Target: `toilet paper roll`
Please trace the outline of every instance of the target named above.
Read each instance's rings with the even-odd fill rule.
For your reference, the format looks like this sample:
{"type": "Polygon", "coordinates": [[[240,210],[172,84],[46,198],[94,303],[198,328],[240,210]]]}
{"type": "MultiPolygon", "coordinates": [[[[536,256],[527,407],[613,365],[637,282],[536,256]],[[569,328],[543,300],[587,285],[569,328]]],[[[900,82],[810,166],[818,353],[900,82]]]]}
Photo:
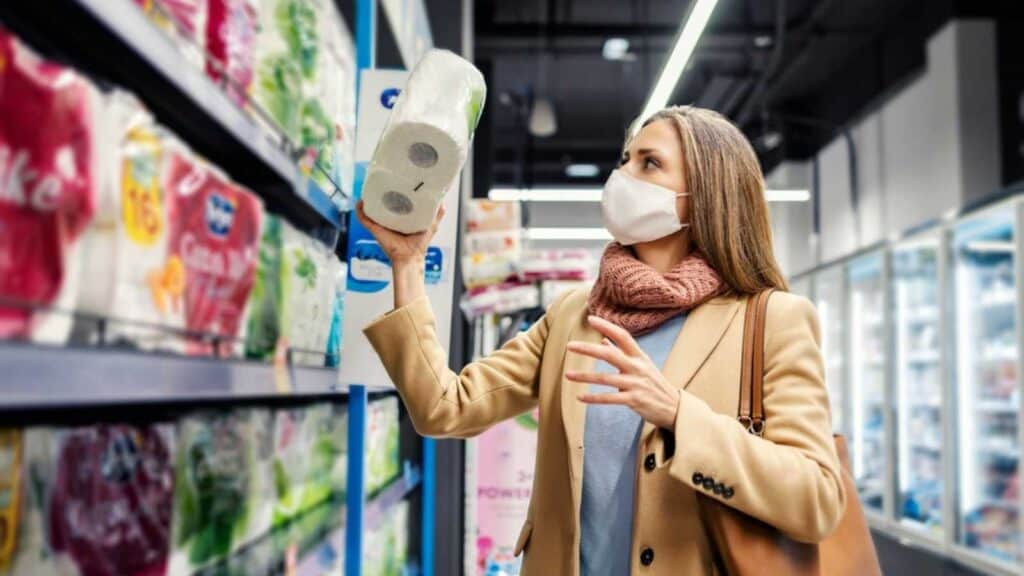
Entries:
{"type": "Polygon", "coordinates": [[[362,194],[367,215],[378,223],[390,229],[407,234],[421,232],[429,228],[445,193],[452,188],[467,157],[469,145],[484,104],[486,88],[482,74],[467,61],[446,50],[430,50],[416,65],[396,104],[371,160],[362,194]]]}

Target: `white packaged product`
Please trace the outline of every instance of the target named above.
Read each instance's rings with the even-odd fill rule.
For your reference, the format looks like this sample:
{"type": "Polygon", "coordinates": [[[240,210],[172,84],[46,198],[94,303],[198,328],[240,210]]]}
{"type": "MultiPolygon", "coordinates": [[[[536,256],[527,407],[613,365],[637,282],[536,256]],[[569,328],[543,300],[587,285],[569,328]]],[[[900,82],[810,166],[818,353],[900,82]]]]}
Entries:
{"type": "Polygon", "coordinates": [[[468,148],[484,105],[486,88],[482,74],[470,63],[449,51],[433,49],[427,52],[412,71],[405,87],[398,99],[372,158],[362,193],[367,215],[383,226],[402,233],[415,233],[429,229],[445,193],[455,185],[459,173],[467,158],[468,148]]]}
{"type": "Polygon", "coordinates": [[[294,351],[293,359],[296,363],[323,366],[334,306],[334,288],[340,263],[327,247],[284,222],[282,233],[282,283],[284,299],[281,332],[287,343],[294,351]]]}

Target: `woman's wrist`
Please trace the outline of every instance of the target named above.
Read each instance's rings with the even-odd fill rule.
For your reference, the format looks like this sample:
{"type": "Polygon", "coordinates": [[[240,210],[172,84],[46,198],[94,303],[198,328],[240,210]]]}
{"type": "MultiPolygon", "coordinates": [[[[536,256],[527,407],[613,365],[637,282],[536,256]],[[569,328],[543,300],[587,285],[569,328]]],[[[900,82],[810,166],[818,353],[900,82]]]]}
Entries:
{"type": "Polygon", "coordinates": [[[422,254],[415,257],[411,257],[393,261],[392,265],[394,284],[394,308],[398,309],[406,306],[426,294],[424,281],[425,265],[425,258],[422,254]]]}

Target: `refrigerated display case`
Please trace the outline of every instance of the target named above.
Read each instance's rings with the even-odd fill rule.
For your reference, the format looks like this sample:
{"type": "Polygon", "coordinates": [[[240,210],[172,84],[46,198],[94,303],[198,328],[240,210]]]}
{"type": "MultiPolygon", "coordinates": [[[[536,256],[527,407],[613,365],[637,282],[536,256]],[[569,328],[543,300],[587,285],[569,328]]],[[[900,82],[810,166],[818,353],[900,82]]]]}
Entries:
{"type": "Polygon", "coordinates": [[[1017,573],[1022,559],[1020,472],[1021,442],[1020,411],[1021,407],[1019,289],[1022,265],[1016,255],[1020,244],[1021,203],[1015,199],[964,218],[955,225],[951,235],[954,285],[956,384],[959,432],[957,474],[959,484],[958,539],[962,546],[1017,573]]]}
{"type": "Polygon", "coordinates": [[[851,453],[852,472],[863,504],[867,510],[882,513],[886,508],[887,500],[888,456],[889,423],[887,395],[888,356],[886,290],[886,253],[880,250],[851,259],[846,265],[849,314],[849,347],[848,383],[852,438],[851,453]]]}
{"type": "Polygon", "coordinates": [[[944,448],[945,408],[942,343],[941,280],[943,267],[941,230],[936,229],[906,239],[894,245],[891,254],[891,298],[893,325],[894,392],[896,397],[896,430],[897,486],[895,515],[902,525],[921,531],[934,540],[942,540],[943,534],[945,475],[947,452],[944,448]]]}
{"type": "Polygon", "coordinates": [[[844,311],[846,294],[845,279],[842,266],[837,265],[819,270],[813,274],[814,298],[821,325],[822,353],[824,357],[826,373],[826,382],[829,392],[833,430],[840,433],[847,434],[845,411],[845,378],[844,365],[846,320],[844,311]]]}

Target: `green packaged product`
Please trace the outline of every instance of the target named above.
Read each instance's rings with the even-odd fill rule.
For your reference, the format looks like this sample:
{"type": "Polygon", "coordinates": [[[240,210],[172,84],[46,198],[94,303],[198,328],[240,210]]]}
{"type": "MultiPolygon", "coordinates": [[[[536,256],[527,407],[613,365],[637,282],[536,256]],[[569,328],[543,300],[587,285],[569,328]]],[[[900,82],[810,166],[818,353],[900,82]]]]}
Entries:
{"type": "Polygon", "coordinates": [[[265,219],[259,246],[259,255],[254,284],[249,303],[245,350],[247,358],[272,359],[280,333],[280,320],[283,295],[281,281],[282,243],[281,222],[279,218],[268,214],[265,219]]]}

